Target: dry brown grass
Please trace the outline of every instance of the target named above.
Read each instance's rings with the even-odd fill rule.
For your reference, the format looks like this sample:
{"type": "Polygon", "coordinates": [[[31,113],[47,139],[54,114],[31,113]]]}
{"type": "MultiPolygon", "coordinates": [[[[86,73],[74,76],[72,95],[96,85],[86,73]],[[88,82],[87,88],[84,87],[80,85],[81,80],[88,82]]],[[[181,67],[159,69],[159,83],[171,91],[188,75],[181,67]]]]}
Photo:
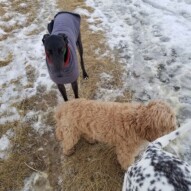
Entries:
{"type": "MultiPolygon", "coordinates": [[[[26,21],[26,26],[27,26],[31,23],[36,19],[36,15],[39,13],[37,12],[39,7],[39,1],[37,0],[29,1],[31,0],[22,1],[24,0],[12,0],[11,3],[12,10],[27,16],[26,20],[27,22],[26,21]],[[26,6],[22,6],[23,2],[26,6]]],[[[24,27],[19,25],[18,25],[17,27],[24,27]]]]}
{"type": "Polygon", "coordinates": [[[13,56],[10,52],[7,57],[5,59],[1,60],[0,61],[0,67],[2,67],[7,66],[11,61],[12,63],[13,57],[13,56]]]}
{"type": "Polygon", "coordinates": [[[76,153],[69,157],[65,157],[65,158],[62,164],[63,170],[63,186],[64,190],[69,191],[85,191],[83,190],[90,191],[116,191],[121,190],[123,172],[122,172],[118,163],[117,164],[116,156],[114,152],[113,148],[106,146],[108,145],[100,144],[91,145],[82,140],[76,147],[76,153]]]}
{"type": "Polygon", "coordinates": [[[1,23],[0,26],[0,28],[4,30],[4,32],[8,33],[1,36],[0,35],[0,40],[5,40],[8,36],[12,34],[10,33],[16,29],[26,27],[30,24],[36,19],[36,15],[38,14],[39,2],[38,0],[31,1],[27,0],[28,1],[18,0],[11,0],[9,5],[8,3],[8,5],[1,2],[0,3],[0,14],[4,23],[5,24],[1,23]],[[7,23],[7,21],[14,20],[14,15],[5,15],[6,12],[12,12],[21,13],[19,14],[25,15],[26,19],[25,18],[25,23],[20,23],[16,22],[12,25],[6,25],[7,23]]]}
{"type": "Polygon", "coordinates": [[[3,16],[5,13],[6,12],[3,6],[0,6],[0,16],[3,16]]]}
{"type": "Polygon", "coordinates": [[[4,160],[0,160],[0,190],[4,191],[11,190],[18,190],[23,187],[24,179],[29,176],[30,176],[33,171],[32,169],[36,169],[38,171],[44,171],[48,173],[51,179],[51,183],[56,190],[59,189],[59,185],[55,183],[57,179],[54,173],[59,173],[60,167],[54,162],[58,161],[57,164],[59,164],[61,154],[59,154],[60,147],[51,132],[47,132],[42,136],[31,127],[35,123],[34,118],[26,123],[22,122],[23,117],[30,111],[47,111],[48,105],[50,109],[50,113],[45,113],[46,118],[43,120],[47,120],[47,125],[54,125],[53,115],[53,104],[56,105],[56,95],[54,91],[46,92],[42,93],[43,89],[42,87],[37,91],[37,95],[28,99],[23,100],[21,103],[14,104],[15,107],[20,111],[21,119],[18,121],[6,123],[0,126],[0,137],[8,131],[6,130],[13,129],[14,135],[11,139],[11,143],[12,147],[9,153],[10,153],[8,159],[4,160]]]}
{"type": "Polygon", "coordinates": [[[20,115],[25,116],[28,112],[33,111],[38,112],[36,111],[41,111],[45,112],[50,108],[54,109],[53,108],[57,103],[57,92],[53,90],[52,90],[49,92],[45,91],[47,90],[39,89],[41,90],[37,91],[37,94],[29,98],[26,98],[20,102],[13,104],[13,106],[17,108],[17,109],[20,113],[20,115]],[[43,92],[40,92],[41,91],[43,92]]]}
{"type": "Polygon", "coordinates": [[[27,79],[30,84],[33,84],[35,82],[37,75],[37,73],[34,67],[30,65],[27,65],[25,68],[27,79]]]}
{"type": "MultiPolygon", "coordinates": [[[[55,122],[53,116],[54,112],[54,108],[57,104],[57,96],[58,92],[54,88],[49,93],[45,87],[39,85],[35,96],[25,99],[21,102],[14,104],[21,116],[21,120],[11,123],[7,123],[0,128],[0,136],[4,134],[9,129],[13,129],[15,134],[12,140],[12,151],[8,159],[4,161],[0,160],[0,190],[19,190],[23,185],[23,180],[33,172],[27,165],[40,171],[44,171],[48,173],[50,183],[54,190],[61,190],[61,188],[66,191],[81,190],[94,191],[98,190],[107,191],[116,191],[121,190],[123,176],[123,172],[118,164],[113,148],[108,147],[103,144],[90,145],[82,140],[77,146],[76,153],[70,157],[64,159],[62,154],[61,149],[52,132],[48,132],[41,136],[33,130],[32,125],[38,121],[38,116],[27,123],[21,123],[24,116],[30,111],[40,112],[43,122],[48,126],[54,126],[55,122]],[[58,182],[58,177],[62,177],[63,181],[60,185],[58,182]]],[[[100,73],[105,72],[110,74],[114,77],[107,85],[112,88],[117,88],[122,86],[121,79],[121,68],[117,56],[113,61],[110,54],[102,58],[95,54],[95,50],[99,49],[101,54],[105,53],[109,49],[105,42],[103,32],[92,33],[84,16],[81,23],[82,38],[84,49],[84,59],[89,78],[86,82],[80,77],[79,81],[80,97],[84,97],[90,99],[94,99],[97,88],[97,84],[100,80],[100,73]]],[[[28,8],[24,9],[19,5],[24,1],[20,0],[12,1],[8,11],[14,10],[23,14],[28,14],[26,26],[30,24],[36,17],[39,4],[39,1],[25,1],[28,8]]],[[[78,6],[88,10],[91,13],[94,9],[85,5],[83,0],[58,0],[58,6],[64,10],[73,11],[78,6]]],[[[33,87],[33,83],[37,77],[35,69],[28,66],[26,72],[29,84],[23,88],[33,87]]],[[[3,29],[7,31],[10,36],[14,29],[22,27],[16,24],[11,27],[2,26],[3,29]]],[[[115,98],[119,101],[125,101],[129,99],[129,91],[124,98],[115,98]]],[[[4,8],[0,8],[0,16],[5,14],[4,8]]],[[[38,30],[34,30],[29,35],[38,34],[38,30]]],[[[72,99],[74,93],[70,92],[69,98],[72,99]]],[[[3,19],[12,19],[6,17],[3,19]]],[[[8,84],[4,85],[5,89],[8,84]]],[[[101,21],[97,21],[97,25],[101,21]]]]}
{"type": "Polygon", "coordinates": [[[8,130],[13,128],[14,127],[18,125],[19,121],[14,121],[12,122],[11,122],[3,124],[0,125],[0,137],[5,134],[8,130]]]}
{"type": "Polygon", "coordinates": [[[54,185],[54,190],[60,190],[60,186],[54,183],[57,181],[57,176],[60,171],[60,165],[56,165],[60,163],[60,148],[54,136],[50,136],[50,134],[45,134],[42,136],[34,130],[29,124],[25,123],[17,122],[12,123],[4,124],[4,130],[0,132],[3,133],[10,128],[14,130],[14,135],[11,141],[12,146],[11,151],[7,160],[0,160],[0,190],[2,191],[15,190],[19,190],[23,187],[24,179],[29,176],[35,171],[31,169],[34,169],[37,171],[43,171],[49,174],[51,184],[54,185]]]}
{"type": "Polygon", "coordinates": [[[0,37],[0,41],[2,41],[6,39],[7,39],[8,35],[9,34],[1,34],[0,37]]]}
{"type": "MultiPolygon", "coordinates": [[[[25,124],[22,120],[29,111],[39,112],[37,111],[46,111],[45,118],[47,125],[53,126],[53,115],[49,114],[53,112],[53,108],[57,103],[57,93],[53,90],[49,92],[43,86],[39,86],[37,90],[37,94],[34,96],[17,103],[15,99],[14,105],[17,109],[21,117],[18,121],[8,122],[0,126],[0,137],[6,133],[9,129],[13,129],[14,135],[10,140],[12,147],[10,150],[8,159],[4,160],[0,160],[0,190],[4,191],[11,190],[19,190],[23,187],[24,181],[26,177],[30,176],[33,171],[32,168],[33,168],[39,171],[44,171],[48,172],[57,191],[59,189],[59,185],[55,183],[56,176],[54,174],[54,170],[57,174],[59,171],[59,169],[53,162],[59,161],[59,147],[57,142],[51,132],[46,133],[42,136],[31,127],[37,121],[34,121],[35,117],[32,118],[32,120],[25,124]]],[[[30,24],[36,19],[37,13],[39,6],[39,1],[37,0],[33,1],[11,0],[9,5],[0,2],[0,14],[1,18],[4,24],[2,22],[0,28],[8,33],[0,36],[1,41],[5,40],[9,36],[11,36],[13,31],[20,28],[26,27],[30,24]],[[26,21],[25,26],[16,23],[12,26],[6,25],[8,21],[14,20],[14,16],[6,15],[4,14],[7,12],[11,13],[15,11],[17,13],[23,13],[26,17],[26,21]],[[20,5],[24,2],[27,6],[24,8],[20,5]]],[[[37,71],[31,66],[27,66],[26,71],[27,77],[31,88],[36,78],[37,71]]],[[[0,60],[0,68],[7,65],[15,59],[11,53],[5,58],[0,60]]],[[[11,85],[12,84],[20,86],[20,78],[9,81],[11,85]]],[[[5,117],[10,114],[8,112],[4,112],[0,117],[5,117]]],[[[1,88],[7,88],[9,85],[9,83],[5,83],[1,88]]]]}
{"type": "MultiPolygon", "coordinates": [[[[99,190],[106,191],[117,191],[122,189],[123,172],[118,164],[116,160],[116,156],[112,148],[108,148],[106,145],[102,144],[90,145],[84,141],[81,141],[77,146],[76,152],[73,156],[65,158],[62,162],[63,183],[62,185],[65,191],[70,191],[79,190],[95,191],[99,190]]],[[[105,72],[110,74],[114,77],[108,86],[112,88],[118,88],[122,86],[121,75],[122,71],[116,55],[115,61],[111,59],[111,55],[108,55],[102,58],[98,58],[98,55],[95,54],[95,50],[99,49],[102,55],[109,48],[106,44],[104,34],[100,32],[93,33],[90,29],[85,17],[82,17],[81,28],[82,39],[84,50],[84,57],[85,63],[89,77],[87,81],[82,80],[82,78],[79,79],[80,93],[80,97],[84,97],[90,99],[94,99],[97,88],[97,84],[100,80],[100,73],[105,72]]],[[[60,9],[72,11],[79,6],[88,10],[90,13],[94,10],[91,8],[86,6],[82,0],[76,0],[72,1],[66,0],[58,0],[58,6],[60,9]]],[[[126,101],[130,99],[130,95],[128,91],[125,98],[120,97],[116,98],[119,101],[126,101]]]]}
{"type": "MultiPolygon", "coordinates": [[[[19,122],[15,122],[12,127],[15,133],[11,141],[12,146],[11,151],[7,160],[0,160],[0,190],[4,191],[11,190],[15,190],[20,189],[23,185],[23,180],[32,173],[31,169],[26,166],[26,164],[30,165],[39,170],[45,170],[45,164],[40,155],[38,154],[37,149],[40,145],[41,144],[41,140],[38,134],[33,131],[31,127],[26,124],[22,124],[19,122]],[[35,145],[34,142],[34,137],[36,138],[35,141],[35,145]]],[[[10,123],[6,125],[10,126],[10,123]]],[[[5,129],[8,127],[4,127],[5,129]]]]}

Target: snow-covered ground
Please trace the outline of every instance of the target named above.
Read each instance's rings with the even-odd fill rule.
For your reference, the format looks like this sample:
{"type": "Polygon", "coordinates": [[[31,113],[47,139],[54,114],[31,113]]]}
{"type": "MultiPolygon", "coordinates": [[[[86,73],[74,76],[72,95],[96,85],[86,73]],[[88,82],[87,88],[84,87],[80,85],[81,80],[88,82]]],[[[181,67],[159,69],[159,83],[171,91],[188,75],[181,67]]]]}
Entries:
{"type": "MultiPolygon", "coordinates": [[[[117,1],[113,0],[87,0],[86,3],[96,9],[89,20],[92,29],[96,31],[103,30],[106,34],[109,46],[116,52],[120,53],[121,61],[124,66],[123,81],[124,85],[124,89],[129,88],[133,93],[133,100],[146,101],[152,99],[160,99],[168,101],[177,111],[177,117],[180,124],[184,123],[187,120],[191,119],[191,39],[191,0],[163,0],[159,1],[151,0],[121,0],[117,1]],[[94,26],[94,22],[97,18],[101,19],[102,23],[96,27],[94,26]]],[[[188,135],[178,141],[180,142],[173,145],[174,150],[190,163],[191,153],[191,136],[188,135]]]]}
{"type": "MultiPolygon", "coordinates": [[[[0,115],[1,116],[0,124],[10,121],[16,120],[20,118],[18,111],[14,108],[13,104],[24,99],[36,94],[36,87],[40,85],[46,85],[48,90],[52,84],[47,73],[46,66],[44,63],[43,52],[43,47],[41,41],[42,37],[46,30],[46,24],[54,15],[56,10],[54,1],[47,1],[49,2],[40,1],[40,5],[38,9],[38,17],[31,23],[26,27],[20,28],[16,28],[9,37],[2,41],[0,41],[0,60],[6,60],[9,55],[12,55],[13,59],[11,63],[4,67],[0,67],[0,90],[1,104],[0,115]],[[37,78],[31,88],[26,88],[26,86],[32,83],[27,77],[26,70],[27,67],[31,69],[35,74],[37,78]],[[35,30],[39,30],[39,34],[30,35],[30,33],[34,32],[35,30]]],[[[9,27],[17,25],[25,26],[26,25],[28,14],[20,14],[9,9],[9,1],[4,1],[6,5],[7,9],[7,13],[0,19],[0,24],[3,28],[7,26],[9,27]],[[8,23],[6,18],[10,18],[9,19],[8,23]]],[[[0,37],[6,34],[1,28],[0,30],[0,37]]],[[[23,3],[19,6],[28,6],[27,4],[23,3]]]]}
{"type": "MultiPolygon", "coordinates": [[[[167,101],[176,109],[178,119],[181,124],[191,118],[191,13],[191,0],[162,0],[158,1],[152,0],[86,0],[86,4],[94,8],[94,12],[90,14],[87,10],[77,9],[76,11],[89,17],[88,21],[91,29],[96,32],[100,30],[106,34],[108,44],[115,54],[120,55],[121,60],[124,70],[122,77],[123,84],[123,88],[113,92],[110,89],[107,95],[107,99],[113,99],[113,95],[121,95],[125,90],[130,89],[133,93],[133,100],[144,101],[152,99],[162,99],[167,101]],[[101,20],[102,23],[94,25],[97,20],[101,20]]],[[[44,52],[41,40],[43,35],[46,31],[46,25],[54,15],[56,11],[55,4],[55,0],[49,1],[40,1],[37,17],[33,23],[26,27],[22,27],[13,31],[9,37],[0,42],[0,61],[10,58],[15,58],[7,65],[0,68],[0,124],[10,121],[16,120],[20,118],[18,111],[14,108],[14,103],[34,95],[38,86],[46,86],[47,90],[51,88],[53,84],[48,75],[43,56],[44,52]],[[27,77],[26,68],[34,71],[35,79],[31,87],[30,82],[27,77]],[[35,30],[39,31],[37,34],[31,35],[35,30]]],[[[27,14],[21,14],[9,10],[9,1],[2,0],[0,3],[7,7],[7,12],[4,16],[0,18],[0,26],[8,27],[16,24],[25,26],[26,18],[27,14]]],[[[189,134],[172,145],[173,149],[189,163],[191,160],[191,136],[189,134]]],[[[2,152],[10,148],[8,135],[5,135],[0,138],[0,147],[2,152]]],[[[113,77],[105,73],[101,75],[104,81],[113,77]]],[[[37,130],[44,125],[39,121],[34,126],[37,130]]],[[[0,39],[7,33],[0,27],[0,39]]],[[[33,112],[28,114],[28,118],[35,115],[33,112]]],[[[24,7],[28,5],[23,3],[20,6],[24,7]]],[[[101,88],[97,93],[102,92],[101,88]]]]}
{"type": "Polygon", "coordinates": [[[104,30],[108,39],[108,43],[113,50],[118,51],[124,64],[125,71],[123,76],[124,86],[130,88],[134,93],[134,100],[146,101],[150,99],[163,99],[169,101],[179,111],[178,116],[181,121],[191,117],[191,43],[190,39],[191,33],[191,1],[187,0],[163,0],[159,1],[149,0],[121,0],[117,1],[111,0],[86,0],[87,4],[97,8],[91,16],[90,22],[98,17],[103,21],[96,30],[104,30]]]}
{"type": "MultiPolygon", "coordinates": [[[[12,10],[12,6],[10,1],[0,1],[0,6],[5,7],[6,12],[0,19],[0,39],[3,39],[7,34],[8,38],[0,41],[0,61],[4,62],[10,58],[10,63],[0,68],[0,124],[2,124],[16,120],[28,120],[35,117],[35,115],[40,115],[39,111],[32,111],[25,116],[25,118],[21,117],[18,110],[16,109],[14,104],[18,103],[22,100],[30,97],[36,94],[37,87],[44,86],[49,90],[53,84],[48,75],[46,66],[44,63],[44,58],[43,56],[44,50],[41,39],[43,35],[46,31],[46,23],[51,20],[57,10],[56,10],[54,1],[39,1],[40,5],[37,7],[38,17],[35,18],[33,22],[28,25],[27,23],[30,18],[29,13],[19,13],[16,11],[12,10]],[[28,75],[34,74],[35,78],[34,82],[30,77],[27,77],[27,68],[32,72],[28,75]],[[15,29],[6,32],[6,28],[11,29],[15,27],[15,29]]],[[[0,138],[0,158],[3,159],[7,158],[9,148],[11,147],[9,139],[11,137],[9,131],[0,138]]],[[[38,130],[46,126],[42,124],[40,118],[36,123],[32,125],[38,130]]],[[[21,3],[19,8],[23,8],[24,9],[29,6],[30,2],[21,3]]]]}

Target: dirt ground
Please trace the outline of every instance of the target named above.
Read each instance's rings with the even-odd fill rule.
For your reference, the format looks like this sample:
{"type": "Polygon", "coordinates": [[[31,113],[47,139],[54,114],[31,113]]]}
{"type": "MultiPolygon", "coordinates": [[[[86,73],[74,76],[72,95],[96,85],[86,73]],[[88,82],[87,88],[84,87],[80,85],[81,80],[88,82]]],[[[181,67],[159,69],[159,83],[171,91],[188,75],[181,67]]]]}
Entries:
{"type": "MultiPolygon", "coordinates": [[[[117,191],[122,189],[123,173],[116,159],[116,156],[112,148],[100,143],[94,145],[90,145],[83,140],[78,143],[75,154],[70,157],[64,157],[60,146],[54,135],[54,109],[59,101],[56,98],[59,93],[54,85],[50,91],[45,91],[46,87],[38,87],[37,92],[34,96],[15,103],[14,106],[18,109],[21,119],[17,121],[7,123],[0,126],[0,138],[8,129],[13,129],[15,133],[11,140],[12,145],[11,152],[7,160],[0,160],[0,190],[4,191],[13,190],[19,190],[23,188],[25,178],[30,176],[34,172],[44,172],[48,175],[48,179],[51,187],[50,190],[79,191],[117,191]],[[25,122],[21,121],[30,110],[40,111],[44,123],[53,128],[41,135],[30,126],[38,120],[34,117],[32,120],[25,122]],[[42,113],[48,110],[45,115],[42,113]]],[[[107,85],[113,88],[120,87],[121,83],[120,79],[121,69],[119,66],[117,54],[114,61],[110,55],[101,58],[94,52],[98,48],[103,52],[110,51],[106,44],[103,32],[93,33],[89,28],[86,16],[82,16],[81,28],[83,47],[84,45],[84,58],[89,78],[86,82],[80,76],[79,85],[80,97],[84,97],[88,99],[95,99],[95,95],[97,90],[97,85],[100,81],[100,73],[105,72],[109,73],[113,76],[113,80],[107,85]]],[[[72,11],[78,7],[82,7],[90,12],[94,11],[91,7],[87,7],[83,0],[58,0],[57,5],[60,10],[65,10],[72,11]]],[[[35,7],[39,6],[38,1],[28,2],[28,10],[19,10],[18,5],[21,1],[12,1],[10,9],[30,13],[28,19],[29,23],[33,22],[36,15],[35,7]]],[[[34,69],[30,67],[26,67],[26,73],[30,83],[28,87],[32,85],[36,78],[34,69]]],[[[0,62],[0,67],[4,67],[14,58],[12,54],[5,60],[0,62]]],[[[22,27],[20,26],[6,29],[10,36],[14,28],[22,27]]],[[[5,13],[4,8],[0,8],[0,14],[2,17],[5,13]]],[[[9,37],[7,34],[1,37],[1,41],[9,37]]],[[[124,98],[117,97],[116,100],[123,101],[124,98]]],[[[68,97],[73,97],[72,91],[68,97]]],[[[39,31],[34,31],[33,35],[39,31]]]]}

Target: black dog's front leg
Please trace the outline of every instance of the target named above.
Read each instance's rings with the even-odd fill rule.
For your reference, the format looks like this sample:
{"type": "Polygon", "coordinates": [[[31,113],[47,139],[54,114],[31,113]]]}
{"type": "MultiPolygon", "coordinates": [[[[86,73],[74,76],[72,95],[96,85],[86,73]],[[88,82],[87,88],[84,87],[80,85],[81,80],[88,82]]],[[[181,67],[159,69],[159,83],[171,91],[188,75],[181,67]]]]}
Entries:
{"type": "Polygon", "coordinates": [[[71,82],[72,87],[75,97],[75,98],[79,98],[78,93],[78,85],[77,80],[75,81],[72,83],[71,82]]]}
{"type": "Polygon", "coordinates": [[[57,84],[57,86],[65,101],[68,101],[68,98],[67,98],[65,86],[62,84],[57,84]]]}
{"type": "Polygon", "coordinates": [[[85,69],[83,57],[83,48],[81,40],[81,35],[80,33],[77,41],[77,45],[80,56],[80,58],[81,68],[83,73],[83,77],[84,79],[88,79],[88,75],[85,69]]]}

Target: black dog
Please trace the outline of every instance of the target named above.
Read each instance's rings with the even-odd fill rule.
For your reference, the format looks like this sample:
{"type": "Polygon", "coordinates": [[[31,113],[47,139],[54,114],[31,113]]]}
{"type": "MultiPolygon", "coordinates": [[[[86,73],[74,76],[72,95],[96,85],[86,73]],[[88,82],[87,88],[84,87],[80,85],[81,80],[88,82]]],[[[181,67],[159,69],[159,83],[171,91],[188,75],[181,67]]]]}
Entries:
{"type": "Polygon", "coordinates": [[[79,98],[78,93],[78,85],[77,80],[79,75],[77,55],[76,50],[77,46],[80,56],[81,66],[84,80],[88,78],[84,65],[83,56],[83,48],[81,40],[80,29],[80,15],[74,13],[68,12],[60,12],[55,15],[54,19],[49,23],[47,27],[50,34],[45,34],[42,39],[45,49],[46,57],[46,61],[50,77],[57,84],[58,88],[62,95],[65,101],[68,101],[64,84],[71,83],[75,98],[79,98]]]}

